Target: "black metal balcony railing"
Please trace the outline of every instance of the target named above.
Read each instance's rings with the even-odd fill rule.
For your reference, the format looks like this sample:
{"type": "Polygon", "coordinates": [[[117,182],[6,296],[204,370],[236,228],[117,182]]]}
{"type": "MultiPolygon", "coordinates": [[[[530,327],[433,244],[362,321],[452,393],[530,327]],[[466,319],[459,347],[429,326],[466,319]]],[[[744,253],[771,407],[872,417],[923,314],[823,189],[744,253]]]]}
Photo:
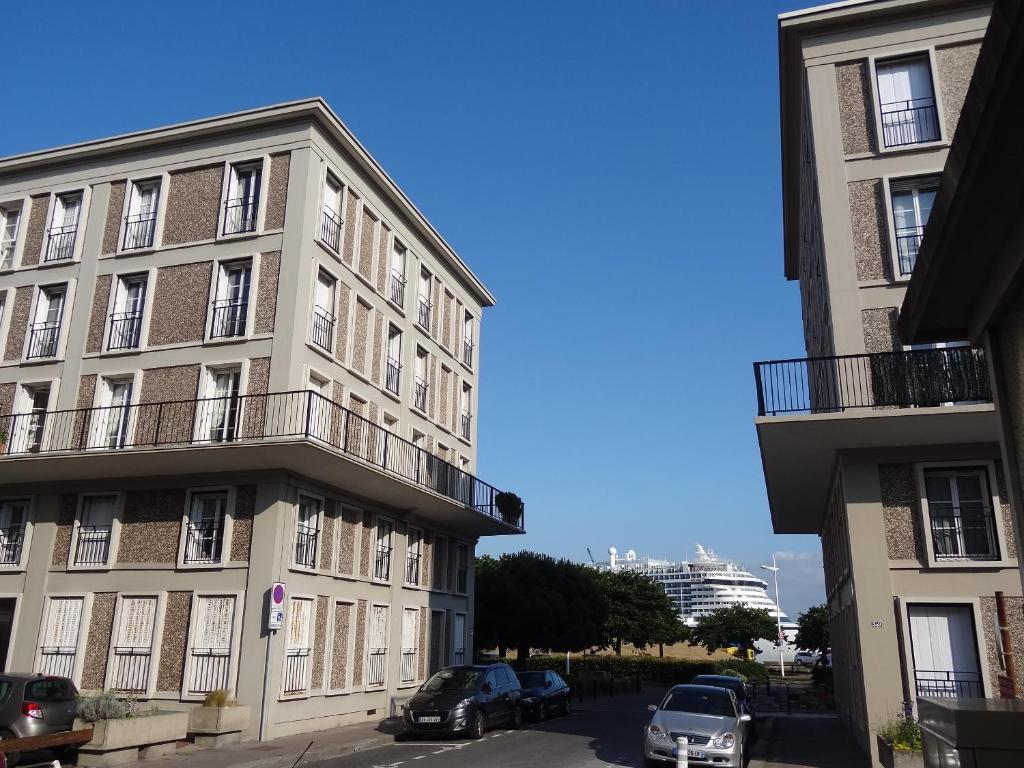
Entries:
{"type": "Polygon", "coordinates": [[[340,252],[340,240],[343,221],[339,214],[330,207],[325,205],[323,209],[321,220],[320,239],[335,252],[340,252]]]}
{"type": "Polygon", "coordinates": [[[881,120],[884,146],[889,148],[906,146],[930,142],[939,141],[941,136],[936,105],[933,97],[920,98],[881,104],[881,120]]]}
{"type": "Polygon", "coordinates": [[[472,414],[464,411],[461,415],[461,434],[464,439],[469,440],[471,433],[472,414]]]}
{"type": "Polygon", "coordinates": [[[420,572],[421,556],[419,553],[409,552],[406,557],[405,582],[408,584],[419,584],[420,578],[420,572]]]}
{"type": "Polygon", "coordinates": [[[371,648],[368,654],[367,663],[367,674],[366,685],[370,687],[382,687],[385,683],[386,648],[371,648]]]}
{"type": "Polygon", "coordinates": [[[387,357],[386,366],[385,384],[387,389],[394,394],[398,395],[400,384],[400,375],[402,367],[400,363],[391,357],[387,357]]]}
{"type": "Polygon", "coordinates": [[[474,345],[472,341],[468,340],[464,340],[463,345],[463,361],[467,366],[472,367],[473,361],[473,355],[474,345]]]}
{"type": "Polygon", "coordinates": [[[995,519],[991,509],[982,506],[939,509],[932,505],[929,510],[930,524],[935,558],[941,560],[999,560],[997,541],[995,519]]]}
{"type": "Polygon", "coordinates": [[[389,297],[391,302],[399,307],[404,307],[404,298],[407,279],[396,270],[392,270],[390,284],[389,297]]]}
{"type": "Polygon", "coordinates": [[[258,196],[250,198],[235,198],[227,200],[225,204],[224,234],[236,234],[256,231],[259,202],[258,196]]]}
{"type": "Polygon", "coordinates": [[[422,296],[418,296],[418,307],[417,322],[424,329],[429,331],[430,327],[432,306],[431,302],[422,296]]]}
{"type": "Polygon", "coordinates": [[[963,346],[942,348],[814,358],[780,360],[754,363],[759,415],[842,412],[848,409],[893,407],[897,408],[928,407],[957,403],[991,402],[991,394],[985,357],[981,350],[963,346]]]}
{"type": "Polygon", "coordinates": [[[316,557],[319,531],[317,527],[299,523],[296,527],[295,558],[295,564],[303,567],[316,568],[316,557]]]}
{"type": "Polygon", "coordinates": [[[106,565],[108,561],[111,536],[111,526],[82,525],[78,527],[74,561],[74,565],[86,565],[93,566],[106,565]]]}
{"type": "Polygon", "coordinates": [[[905,277],[911,275],[916,261],[924,231],[924,226],[900,228],[896,230],[896,241],[897,253],[900,276],[905,277]]]}
{"type": "Polygon", "coordinates": [[[391,565],[392,547],[380,544],[378,544],[376,550],[373,577],[379,580],[386,581],[390,581],[391,565]]]}
{"type": "Polygon", "coordinates": [[[219,299],[212,302],[211,325],[210,338],[226,338],[244,336],[246,331],[246,323],[248,311],[248,302],[234,299],[219,299]]]}
{"type": "Polygon", "coordinates": [[[20,564],[22,556],[22,548],[24,540],[24,525],[4,527],[0,529],[0,565],[16,565],[20,564]]]}
{"type": "Polygon", "coordinates": [[[423,412],[427,411],[427,398],[428,386],[426,382],[417,377],[414,383],[414,407],[423,412]]]}
{"type": "Polygon", "coordinates": [[[46,321],[35,323],[31,326],[26,359],[35,359],[56,357],[60,330],[60,321],[46,321]]]}
{"type": "Polygon", "coordinates": [[[146,693],[148,686],[152,649],[148,647],[118,647],[114,647],[113,662],[113,671],[111,688],[116,691],[138,695],[146,693]]]}
{"type": "Polygon", "coordinates": [[[981,675],[977,672],[915,670],[916,696],[921,697],[958,698],[984,698],[981,675]]]}
{"type": "MultiPolygon", "coordinates": [[[[503,516],[497,506],[498,489],[316,392],[302,390],[285,392],[135,404],[115,407],[127,413],[128,430],[119,445],[112,447],[92,445],[98,424],[107,424],[111,407],[103,407],[0,415],[0,434],[10,435],[0,460],[26,455],[74,453],[99,450],[124,451],[186,446],[205,447],[233,441],[268,443],[280,441],[308,440],[346,458],[368,465],[440,495],[478,513],[521,530],[523,522],[521,514],[503,516]],[[31,428],[39,440],[15,439],[31,428]]],[[[190,537],[198,551],[207,552],[201,542],[221,540],[219,535],[197,530],[190,537]]]]}
{"type": "Polygon", "coordinates": [[[313,310],[311,333],[311,340],[319,347],[328,352],[332,352],[333,339],[336,321],[335,315],[329,312],[326,308],[316,305],[313,310]]]}
{"type": "Polygon", "coordinates": [[[132,250],[152,247],[154,240],[157,217],[155,211],[127,216],[125,222],[125,231],[123,243],[123,250],[132,250]]]}
{"type": "Polygon", "coordinates": [[[111,313],[110,318],[110,330],[108,344],[108,350],[112,351],[138,348],[140,343],[142,320],[142,313],[138,311],[129,312],[111,313]]]}
{"type": "Polygon", "coordinates": [[[220,520],[207,520],[205,521],[189,521],[187,525],[185,549],[183,561],[189,564],[215,564],[220,563],[223,543],[223,527],[220,520]]]}
{"type": "Polygon", "coordinates": [[[49,228],[47,249],[44,258],[45,263],[72,259],[74,255],[74,250],[77,233],[77,224],[72,225],[58,226],[49,228]]]}

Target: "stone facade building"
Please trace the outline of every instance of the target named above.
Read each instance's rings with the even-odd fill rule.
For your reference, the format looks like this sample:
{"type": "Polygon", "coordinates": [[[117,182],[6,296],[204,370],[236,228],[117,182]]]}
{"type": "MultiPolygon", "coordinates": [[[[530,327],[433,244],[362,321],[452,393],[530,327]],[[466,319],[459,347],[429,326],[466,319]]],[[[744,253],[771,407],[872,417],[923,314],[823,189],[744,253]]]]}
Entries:
{"type": "Polygon", "coordinates": [[[489,292],[322,100],[313,99],[2,159],[0,175],[0,658],[7,669],[67,674],[85,691],[114,688],[171,709],[191,705],[213,689],[228,688],[255,710],[247,737],[269,737],[385,715],[439,666],[472,659],[474,545],[480,536],[523,532],[522,511],[474,476],[481,310],[494,304],[489,292]],[[286,610],[281,631],[267,632],[268,591],[275,581],[287,584],[286,610]]]}
{"type": "Polygon", "coordinates": [[[957,0],[875,0],[834,3],[779,17],[785,276],[799,281],[807,358],[755,363],[759,412],[756,423],[774,529],[779,533],[816,533],[821,537],[833,649],[835,692],[839,713],[866,752],[876,759],[875,732],[884,721],[915,708],[919,696],[984,697],[998,695],[999,658],[994,611],[997,590],[1019,614],[1018,542],[985,354],[967,344],[966,336],[948,336],[918,347],[903,346],[897,330],[899,313],[989,18],[991,4],[957,0]]]}

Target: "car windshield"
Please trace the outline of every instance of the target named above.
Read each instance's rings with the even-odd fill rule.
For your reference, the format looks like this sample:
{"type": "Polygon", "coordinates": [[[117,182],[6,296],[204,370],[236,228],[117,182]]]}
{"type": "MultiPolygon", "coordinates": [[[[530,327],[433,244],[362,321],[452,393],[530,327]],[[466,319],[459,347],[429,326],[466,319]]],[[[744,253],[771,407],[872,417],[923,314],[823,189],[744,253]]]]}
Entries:
{"type": "Polygon", "coordinates": [[[12,681],[5,678],[0,678],[0,703],[5,702],[9,696],[12,686],[12,681]]]}
{"type": "Polygon", "coordinates": [[[723,688],[731,690],[736,694],[737,698],[741,700],[745,698],[745,687],[739,679],[729,679],[725,680],[718,678],[709,678],[705,676],[697,676],[692,680],[692,684],[701,685],[706,685],[723,688]]]}
{"type": "Polygon", "coordinates": [[[421,690],[431,692],[455,690],[476,690],[483,675],[483,670],[471,668],[454,668],[439,671],[423,684],[421,690]]]}
{"type": "Polygon", "coordinates": [[[524,673],[518,673],[518,678],[523,688],[536,688],[543,687],[545,683],[545,674],[542,672],[528,672],[524,673]]]}
{"type": "Polygon", "coordinates": [[[666,711],[681,712],[722,717],[734,717],[735,713],[730,699],[725,695],[716,692],[702,691],[691,689],[681,689],[672,691],[660,709],[666,711]]]}

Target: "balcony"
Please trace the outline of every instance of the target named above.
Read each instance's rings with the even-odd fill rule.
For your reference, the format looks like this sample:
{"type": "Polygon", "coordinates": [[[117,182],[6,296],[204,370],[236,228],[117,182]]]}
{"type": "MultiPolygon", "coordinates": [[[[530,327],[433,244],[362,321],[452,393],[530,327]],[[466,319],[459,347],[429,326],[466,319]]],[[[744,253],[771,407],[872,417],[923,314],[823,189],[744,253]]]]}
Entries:
{"type": "Polygon", "coordinates": [[[110,318],[110,330],[108,344],[108,351],[117,351],[138,348],[140,343],[142,320],[142,312],[129,312],[111,313],[110,318]]]}
{"type": "Polygon", "coordinates": [[[56,356],[60,329],[60,321],[45,321],[32,324],[30,331],[26,359],[41,359],[52,358],[56,356]]]}
{"type": "Polygon", "coordinates": [[[77,230],[77,224],[64,226],[50,227],[48,234],[48,244],[43,263],[48,263],[73,259],[77,230]]]}
{"type": "Polygon", "coordinates": [[[234,299],[219,299],[212,302],[211,324],[210,339],[239,337],[245,335],[248,310],[247,301],[241,301],[234,299]]]}
{"type": "Polygon", "coordinates": [[[77,537],[73,562],[77,566],[102,566],[107,565],[109,555],[111,536],[111,526],[102,526],[80,525],[77,530],[77,537]]]}
{"type": "Polygon", "coordinates": [[[474,346],[473,342],[469,340],[464,340],[463,345],[463,354],[462,359],[465,365],[471,368],[472,366],[474,346]]]}
{"type": "Polygon", "coordinates": [[[336,317],[326,309],[316,304],[313,311],[311,330],[311,340],[317,346],[328,353],[332,353],[333,338],[336,321],[336,317]]]}
{"type": "Polygon", "coordinates": [[[388,391],[396,395],[399,394],[401,366],[399,362],[389,356],[386,363],[385,385],[388,391]]]}
{"type": "Polygon", "coordinates": [[[307,568],[315,568],[318,539],[319,532],[317,527],[299,523],[296,527],[295,556],[295,565],[307,568]]]}
{"type": "Polygon", "coordinates": [[[405,575],[405,583],[410,584],[419,584],[420,580],[420,571],[421,555],[413,552],[407,553],[405,575]]]}
{"type": "Polygon", "coordinates": [[[425,413],[427,409],[427,401],[428,385],[422,378],[416,377],[414,384],[414,400],[413,404],[415,408],[425,413]]]}
{"type": "Polygon", "coordinates": [[[909,277],[912,273],[923,236],[924,230],[923,226],[901,228],[896,230],[896,245],[900,277],[909,277]]]}
{"type": "Polygon", "coordinates": [[[22,556],[22,549],[24,541],[24,526],[18,526],[0,528],[0,565],[8,566],[21,564],[22,556]]]}
{"type": "MultiPolygon", "coordinates": [[[[181,474],[215,471],[290,469],[326,483],[343,484],[350,491],[403,509],[417,509],[430,519],[482,535],[523,531],[522,515],[502,513],[497,506],[498,489],[313,391],[284,392],[116,406],[123,439],[112,442],[96,440],[110,421],[109,407],[12,414],[0,417],[0,433],[9,436],[0,456],[0,484],[128,475],[181,474]],[[32,429],[32,441],[24,437],[32,429]]],[[[223,532],[220,522],[189,522],[185,551],[185,562],[212,563],[220,562],[223,532]]]]}
{"type": "Polygon", "coordinates": [[[406,284],[406,280],[403,275],[396,270],[392,270],[389,293],[389,298],[391,302],[400,308],[404,307],[404,299],[406,284]]]}
{"type": "Polygon", "coordinates": [[[126,217],[125,224],[125,231],[123,243],[123,250],[135,250],[153,247],[156,224],[156,213],[149,212],[137,214],[126,217]]]}
{"type": "Polygon", "coordinates": [[[471,440],[471,431],[472,415],[468,412],[463,412],[461,415],[461,436],[466,440],[471,440]]]}
{"type": "Polygon", "coordinates": [[[431,319],[432,306],[431,302],[422,296],[418,296],[418,303],[417,323],[425,330],[429,332],[431,319]]]}
{"type": "Polygon", "coordinates": [[[390,581],[391,565],[391,560],[393,548],[383,544],[378,544],[374,563],[373,578],[382,581],[390,581]]]}
{"type": "Polygon", "coordinates": [[[974,672],[915,670],[916,697],[959,698],[984,698],[983,686],[980,673],[974,672]]]}
{"type": "Polygon", "coordinates": [[[998,560],[1000,556],[997,544],[996,522],[992,510],[983,506],[945,508],[940,511],[934,507],[929,510],[930,524],[934,555],[936,560],[945,561],[957,561],[998,560]]]}
{"type": "Polygon", "coordinates": [[[340,215],[328,206],[324,206],[321,217],[320,240],[336,253],[340,251],[341,230],[343,221],[340,215]]]}
{"type": "Polygon", "coordinates": [[[224,234],[228,235],[252,232],[256,230],[259,202],[258,198],[233,198],[225,202],[224,234]]]}
{"type": "Polygon", "coordinates": [[[942,138],[934,96],[881,104],[881,120],[883,141],[885,148],[896,148],[938,141],[942,138]]]}

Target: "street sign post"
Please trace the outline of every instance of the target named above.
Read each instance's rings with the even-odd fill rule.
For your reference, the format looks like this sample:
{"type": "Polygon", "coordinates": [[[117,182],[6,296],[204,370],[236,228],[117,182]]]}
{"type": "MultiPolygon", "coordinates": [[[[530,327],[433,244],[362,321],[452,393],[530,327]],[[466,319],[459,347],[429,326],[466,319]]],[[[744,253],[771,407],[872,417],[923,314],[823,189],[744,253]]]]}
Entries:
{"type": "Polygon", "coordinates": [[[284,619],[284,608],[286,593],[286,587],[284,583],[276,582],[272,586],[270,592],[270,600],[267,629],[271,631],[275,631],[282,628],[284,619]]]}

